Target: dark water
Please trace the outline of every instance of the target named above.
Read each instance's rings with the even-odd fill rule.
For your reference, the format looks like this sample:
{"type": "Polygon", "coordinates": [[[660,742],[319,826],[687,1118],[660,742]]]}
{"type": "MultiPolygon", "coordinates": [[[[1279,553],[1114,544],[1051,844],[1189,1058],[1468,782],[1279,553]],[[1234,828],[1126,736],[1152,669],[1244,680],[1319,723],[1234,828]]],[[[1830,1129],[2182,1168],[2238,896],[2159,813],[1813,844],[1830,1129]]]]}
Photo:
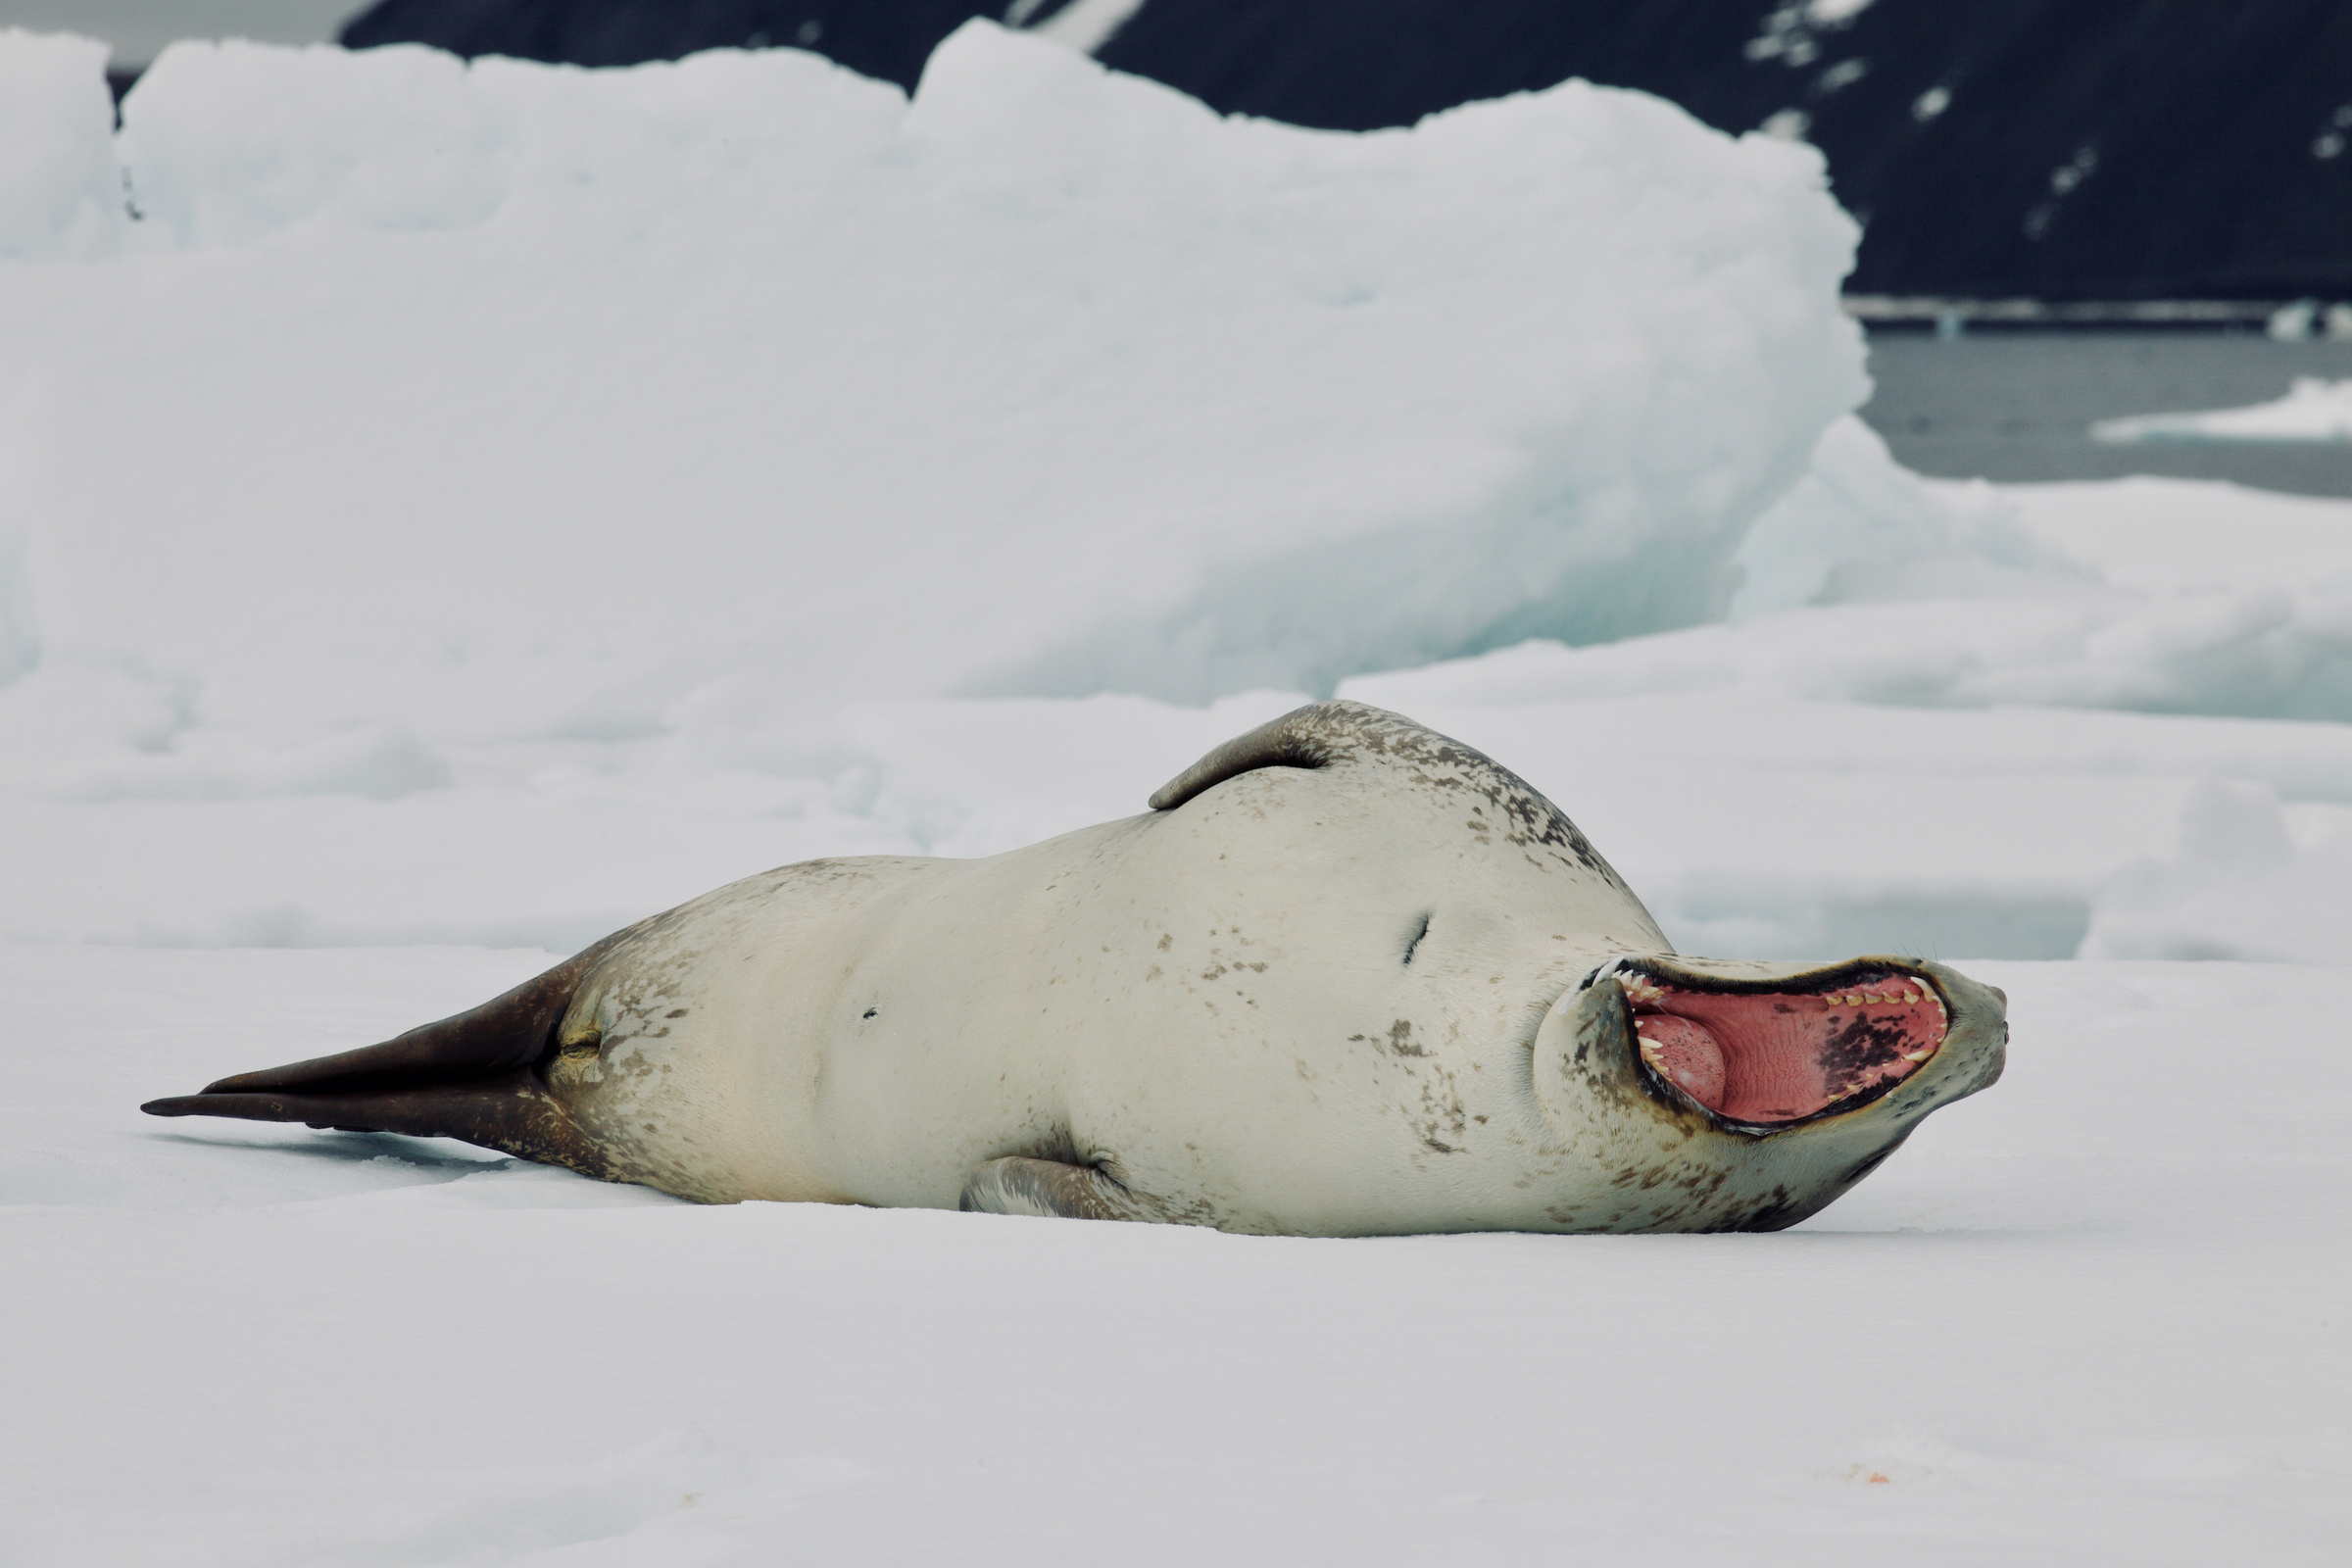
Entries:
{"type": "Polygon", "coordinates": [[[2219,444],[2108,446],[2091,441],[2086,429],[2093,420],[2122,416],[2242,406],[2280,398],[2296,375],[2352,379],[2352,342],[2278,343],[2257,334],[2160,332],[1980,333],[1947,343],[1919,332],[1880,332],[1871,340],[1871,368],[1878,390],[1861,415],[1885,437],[1897,461],[1924,474],[2019,482],[2108,478],[2137,473],[2230,480],[2263,488],[2328,497],[2352,497],[2352,443],[2322,446],[2219,444]]]}

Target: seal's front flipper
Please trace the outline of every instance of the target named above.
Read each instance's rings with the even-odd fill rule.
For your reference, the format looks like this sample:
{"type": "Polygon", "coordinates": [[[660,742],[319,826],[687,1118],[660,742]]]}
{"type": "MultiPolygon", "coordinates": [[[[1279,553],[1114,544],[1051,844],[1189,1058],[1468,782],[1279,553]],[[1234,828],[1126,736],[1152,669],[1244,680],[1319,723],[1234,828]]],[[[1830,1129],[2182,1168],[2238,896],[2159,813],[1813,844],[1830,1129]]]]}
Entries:
{"type": "Polygon", "coordinates": [[[196,1095],[150,1101],[141,1110],[159,1116],[213,1115],[242,1119],[307,1123],[313,1127],[447,1137],[606,1177],[605,1163],[580,1132],[539,1069],[556,1054],[558,1029],[581,981],[620,937],[608,939],[491,1002],[371,1047],[224,1078],[196,1095]]]}
{"type": "Polygon", "coordinates": [[[989,1161],[974,1171],[961,1192],[958,1205],[961,1211],[1050,1217],[1175,1223],[1189,1222],[1156,1201],[1132,1191],[1099,1168],[1032,1157],[1010,1156],[989,1161]]]}

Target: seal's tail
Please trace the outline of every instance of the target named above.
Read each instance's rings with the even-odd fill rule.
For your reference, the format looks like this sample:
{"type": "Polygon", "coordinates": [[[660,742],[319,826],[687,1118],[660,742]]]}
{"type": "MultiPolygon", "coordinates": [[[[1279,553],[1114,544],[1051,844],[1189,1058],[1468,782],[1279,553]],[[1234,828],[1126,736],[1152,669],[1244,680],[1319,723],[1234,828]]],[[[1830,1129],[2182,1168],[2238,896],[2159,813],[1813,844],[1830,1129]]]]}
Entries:
{"type": "Polygon", "coordinates": [[[616,934],[496,999],[460,1014],[416,1028],[382,1044],[220,1079],[195,1095],[151,1101],[140,1109],[158,1116],[208,1115],[266,1121],[298,1121],[319,1128],[446,1137],[604,1176],[602,1162],[535,1067],[554,1052],[556,1033],[582,979],[619,938],[616,934]]]}

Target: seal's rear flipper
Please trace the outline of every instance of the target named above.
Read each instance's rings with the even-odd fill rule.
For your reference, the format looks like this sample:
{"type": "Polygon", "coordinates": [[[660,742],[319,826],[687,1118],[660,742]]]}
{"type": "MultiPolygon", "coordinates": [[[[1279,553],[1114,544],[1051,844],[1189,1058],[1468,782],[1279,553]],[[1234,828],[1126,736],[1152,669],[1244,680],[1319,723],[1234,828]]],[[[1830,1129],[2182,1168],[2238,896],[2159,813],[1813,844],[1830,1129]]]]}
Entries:
{"type": "Polygon", "coordinates": [[[195,1095],[148,1102],[141,1110],[160,1116],[212,1115],[254,1120],[303,1122],[315,1127],[447,1137],[604,1176],[602,1162],[534,1067],[555,1053],[557,1031],[582,979],[620,938],[616,934],[489,1003],[375,1046],[225,1078],[195,1095]]]}

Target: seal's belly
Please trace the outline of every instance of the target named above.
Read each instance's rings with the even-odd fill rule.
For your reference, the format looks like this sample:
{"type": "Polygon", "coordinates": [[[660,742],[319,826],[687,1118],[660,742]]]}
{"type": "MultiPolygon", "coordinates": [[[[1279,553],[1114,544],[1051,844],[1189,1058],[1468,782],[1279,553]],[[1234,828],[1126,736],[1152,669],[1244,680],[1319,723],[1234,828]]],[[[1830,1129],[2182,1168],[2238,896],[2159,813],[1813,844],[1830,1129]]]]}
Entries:
{"type": "Polygon", "coordinates": [[[562,1024],[548,1078],[567,1111],[618,1179],[642,1182],[703,1200],[869,1200],[829,1170],[816,1121],[825,1089],[828,1032],[841,1011],[858,939],[878,905],[923,879],[940,861],[875,858],[797,864],[732,885],[635,929],[582,983],[562,1024]]]}

